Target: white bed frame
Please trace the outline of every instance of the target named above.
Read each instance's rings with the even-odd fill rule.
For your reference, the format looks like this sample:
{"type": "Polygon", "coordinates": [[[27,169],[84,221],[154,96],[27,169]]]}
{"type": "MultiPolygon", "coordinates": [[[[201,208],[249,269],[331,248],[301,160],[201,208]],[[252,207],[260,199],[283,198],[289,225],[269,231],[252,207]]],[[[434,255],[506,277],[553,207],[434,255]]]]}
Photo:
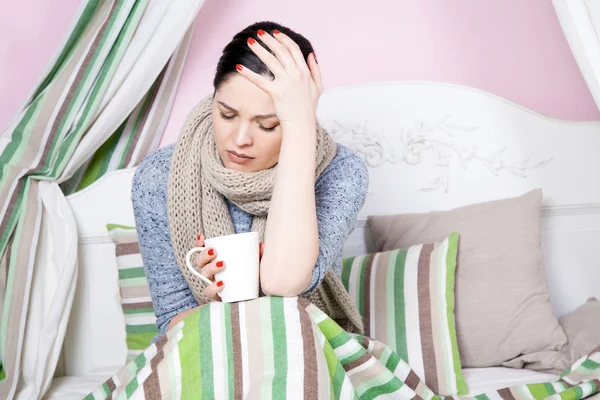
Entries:
{"type": "MultiPolygon", "coordinates": [[[[543,188],[545,199],[543,211],[543,245],[547,278],[555,312],[559,317],[579,306],[590,296],[600,296],[600,225],[600,123],[571,122],[548,118],[501,98],[472,88],[429,82],[390,82],[347,87],[327,91],[322,97],[318,111],[319,119],[339,142],[350,147],[365,158],[370,174],[369,194],[356,229],[346,243],[345,255],[356,255],[370,249],[366,216],[373,214],[389,214],[447,209],[476,202],[518,195],[537,187],[543,188]]],[[[126,354],[124,324],[119,299],[114,249],[105,229],[106,223],[134,224],[129,194],[134,169],[109,173],[93,185],[67,198],[74,211],[79,231],[79,271],[77,293],[57,375],[109,377],[123,365],[126,354]]]]}

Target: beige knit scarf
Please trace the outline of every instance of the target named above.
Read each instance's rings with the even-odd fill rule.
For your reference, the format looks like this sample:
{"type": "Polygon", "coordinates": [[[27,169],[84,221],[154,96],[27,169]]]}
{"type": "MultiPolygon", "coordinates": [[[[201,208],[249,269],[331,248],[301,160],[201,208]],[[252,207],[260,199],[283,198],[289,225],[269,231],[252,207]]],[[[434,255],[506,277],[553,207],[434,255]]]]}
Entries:
{"type": "MultiPolygon", "coordinates": [[[[252,230],[258,232],[262,240],[275,179],[276,167],[253,173],[237,171],[225,168],[217,152],[213,136],[212,113],[212,95],[199,103],[191,112],[176,143],[171,162],[168,185],[168,220],[172,243],[177,261],[181,271],[198,303],[202,305],[212,300],[204,294],[205,283],[190,273],[185,264],[186,253],[194,246],[198,233],[202,233],[208,238],[236,233],[225,200],[226,199],[253,216],[252,230]]],[[[322,283],[315,291],[303,296],[326,313],[349,332],[363,333],[362,320],[357,309],[341,281],[329,268],[322,283]]],[[[317,130],[317,147],[315,179],[318,178],[334,157],[336,153],[336,144],[320,125],[317,130]]]]}

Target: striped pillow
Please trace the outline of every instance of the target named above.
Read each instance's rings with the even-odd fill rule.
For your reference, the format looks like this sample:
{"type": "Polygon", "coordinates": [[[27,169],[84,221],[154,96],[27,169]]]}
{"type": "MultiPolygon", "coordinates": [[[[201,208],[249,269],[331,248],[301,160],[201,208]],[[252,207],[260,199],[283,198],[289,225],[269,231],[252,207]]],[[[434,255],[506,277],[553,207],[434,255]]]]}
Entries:
{"type": "Polygon", "coordinates": [[[112,224],[108,224],[107,228],[110,236],[115,245],[115,251],[118,270],[121,304],[124,315],[126,334],[126,342],[128,351],[127,362],[132,360],[151,344],[152,338],[160,332],[156,327],[156,319],[139,247],[137,232],[135,227],[112,224]]]}
{"type": "Polygon", "coordinates": [[[454,313],[454,284],[459,234],[454,233],[438,243],[415,245],[408,248],[358,256],[343,260],[342,281],[363,316],[365,335],[389,345],[414,371],[434,393],[444,396],[467,394],[467,387],[462,372],[457,344],[454,313]]]}

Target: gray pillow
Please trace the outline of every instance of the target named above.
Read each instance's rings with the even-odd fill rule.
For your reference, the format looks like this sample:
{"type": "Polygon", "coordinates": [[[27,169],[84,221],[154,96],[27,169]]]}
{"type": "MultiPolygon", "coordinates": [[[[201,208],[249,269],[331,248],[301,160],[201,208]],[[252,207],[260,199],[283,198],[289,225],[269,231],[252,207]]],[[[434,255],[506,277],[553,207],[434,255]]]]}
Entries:
{"type": "Polygon", "coordinates": [[[454,231],[460,234],[455,290],[456,302],[455,310],[458,345],[463,368],[497,366],[522,355],[542,351],[563,349],[567,341],[565,334],[552,311],[542,259],[540,218],[542,197],[541,188],[517,197],[473,204],[446,211],[436,211],[420,214],[406,214],[390,216],[371,216],[368,220],[377,252],[412,246],[410,245],[440,241],[454,231]]]}

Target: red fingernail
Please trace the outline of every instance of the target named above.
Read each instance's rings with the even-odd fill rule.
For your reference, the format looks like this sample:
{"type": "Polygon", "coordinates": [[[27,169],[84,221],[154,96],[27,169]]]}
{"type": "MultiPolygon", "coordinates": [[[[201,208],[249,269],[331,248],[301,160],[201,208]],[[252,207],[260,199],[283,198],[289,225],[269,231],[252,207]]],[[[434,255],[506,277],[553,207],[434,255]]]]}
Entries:
{"type": "Polygon", "coordinates": [[[216,264],[216,266],[220,268],[223,267],[224,264],[223,261],[218,261],[216,264]]]}
{"type": "Polygon", "coordinates": [[[236,68],[238,71],[242,71],[243,68],[242,65],[238,64],[236,64],[236,68]]]}
{"type": "Polygon", "coordinates": [[[197,236],[197,240],[200,241],[201,239],[202,234],[201,236],[201,234],[197,236]]]}
{"type": "Polygon", "coordinates": [[[209,249],[208,254],[209,256],[213,256],[214,254],[214,249],[209,249]]]}
{"type": "Polygon", "coordinates": [[[258,35],[261,36],[265,34],[266,32],[261,29],[260,28],[257,32],[258,35]]]}
{"type": "Polygon", "coordinates": [[[248,44],[252,45],[257,42],[252,38],[248,38],[247,43],[248,41],[248,44]]]}
{"type": "Polygon", "coordinates": [[[217,284],[218,287],[222,287],[223,285],[223,281],[218,281],[217,284]]]}
{"type": "Polygon", "coordinates": [[[275,30],[274,29],[273,34],[278,34],[281,32],[277,30],[275,30]]]}

